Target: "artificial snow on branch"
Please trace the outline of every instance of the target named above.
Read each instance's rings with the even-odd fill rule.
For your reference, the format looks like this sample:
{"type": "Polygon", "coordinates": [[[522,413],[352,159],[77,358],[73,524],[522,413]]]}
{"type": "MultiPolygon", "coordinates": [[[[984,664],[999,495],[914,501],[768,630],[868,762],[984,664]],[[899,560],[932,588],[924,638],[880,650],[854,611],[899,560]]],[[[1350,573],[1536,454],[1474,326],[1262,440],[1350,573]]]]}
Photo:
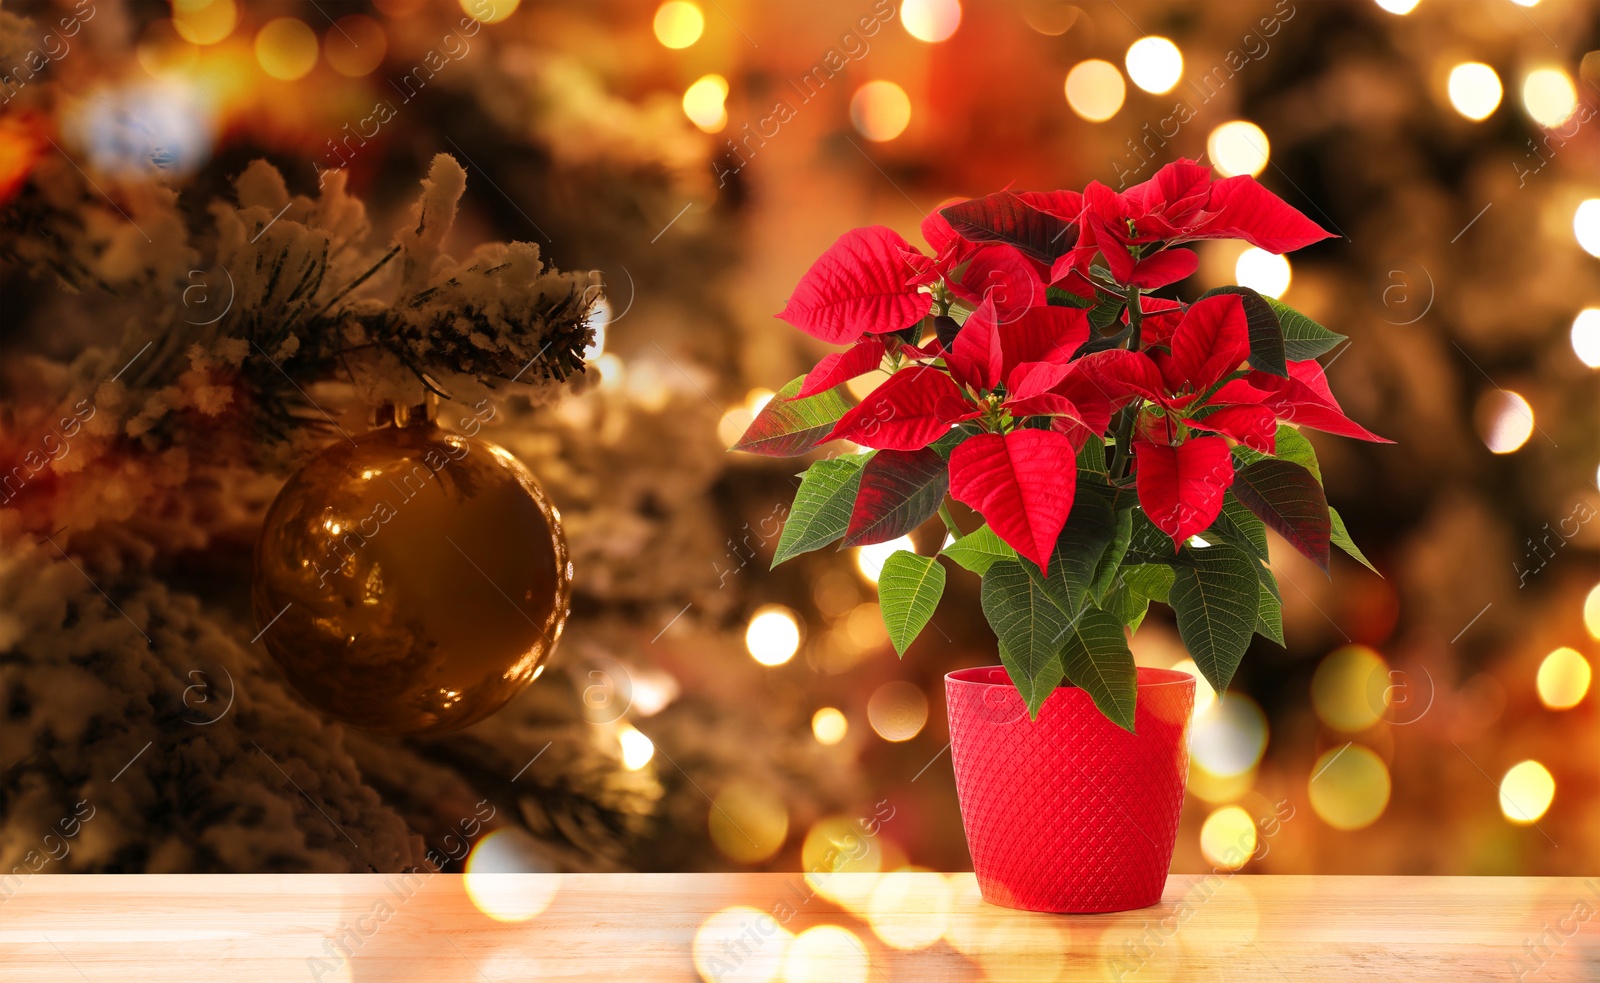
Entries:
{"type": "Polygon", "coordinates": [[[593,340],[588,318],[601,293],[597,274],[560,273],[545,263],[535,243],[484,244],[460,261],[443,252],[467,178],[454,157],[436,155],[408,223],[382,248],[367,246],[370,228],[363,202],[348,193],[343,171],[325,172],[318,197],[290,196],[280,172],[264,161],[253,162],[235,181],[236,203],[211,202],[212,234],[188,235],[175,193],[149,183],[96,185],[66,160],[45,161],[0,218],[0,256],[81,293],[110,295],[136,307],[118,350],[85,350],[62,380],[61,406],[87,399],[116,416],[98,432],[138,439],[148,451],[171,446],[188,412],[214,418],[252,440],[282,441],[304,426],[327,428],[334,418],[308,393],[319,383],[342,380],[365,402],[419,399],[425,387],[451,399],[475,402],[492,393],[531,395],[583,372],[583,350],[593,340]]]}

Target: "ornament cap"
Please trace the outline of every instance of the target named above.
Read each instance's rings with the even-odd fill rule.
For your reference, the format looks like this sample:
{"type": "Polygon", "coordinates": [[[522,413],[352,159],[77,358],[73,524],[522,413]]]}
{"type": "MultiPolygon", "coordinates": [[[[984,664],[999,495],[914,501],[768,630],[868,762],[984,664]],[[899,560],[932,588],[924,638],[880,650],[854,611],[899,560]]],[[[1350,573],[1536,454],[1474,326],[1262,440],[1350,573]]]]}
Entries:
{"type": "Polygon", "coordinates": [[[437,395],[430,391],[424,391],[421,402],[404,406],[392,400],[386,400],[377,404],[374,411],[373,428],[397,428],[437,426],[439,400],[437,395]]]}

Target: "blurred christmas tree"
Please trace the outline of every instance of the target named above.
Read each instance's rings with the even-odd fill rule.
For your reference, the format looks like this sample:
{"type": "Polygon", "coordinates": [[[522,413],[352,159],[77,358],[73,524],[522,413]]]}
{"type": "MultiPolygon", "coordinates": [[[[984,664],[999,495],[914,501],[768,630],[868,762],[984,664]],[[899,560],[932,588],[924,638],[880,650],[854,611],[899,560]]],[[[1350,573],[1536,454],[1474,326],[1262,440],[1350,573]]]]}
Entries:
{"type": "MultiPolygon", "coordinates": [[[[714,499],[726,458],[714,440],[725,374],[740,352],[739,336],[713,291],[735,211],[682,215],[670,247],[649,235],[709,183],[708,145],[667,100],[633,102],[608,94],[610,67],[539,47],[440,5],[387,3],[328,28],[324,65],[304,65],[295,30],[259,34],[253,58],[233,27],[205,20],[205,7],[101,3],[62,62],[16,86],[1,118],[6,412],[0,423],[0,532],[7,545],[0,563],[0,869],[31,865],[41,838],[79,802],[96,809],[55,871],[456,869],[476,842],[485,866],[530,869],[690,868],[767,861],[785,845],[788,823],[845,804],[852,766],[810,737],[810,710],[763,707],[747,699],[760,668],[742,654],[746,552],[725,546],[744,534],[714,499]],[[326,722],[285,688],[248,616],[249,549],[264,508],[287,473],[328,441],[365,430],[377,402],[414,403],[426,387],[446,396],[445,422],[491,419],[485,432],[533,468],[562,512],[576,573],[573,615],[552,669],[500,714],[457,735],[423,740],[388,739],[326,722]],[[599,274],[558,274],[546,260],[603,268],[612,295],[601,300],[599,274]],[[403,210],[403,187],[422,179],[422,197],[403,210]],[[305,104],[314,82],[330,86],[324,99],[305,104]],[[498,234],[511,242],[452,252],[498,234]]],[[[0,65],[25,64],[48,24],[0,12],[0,65]]]]}

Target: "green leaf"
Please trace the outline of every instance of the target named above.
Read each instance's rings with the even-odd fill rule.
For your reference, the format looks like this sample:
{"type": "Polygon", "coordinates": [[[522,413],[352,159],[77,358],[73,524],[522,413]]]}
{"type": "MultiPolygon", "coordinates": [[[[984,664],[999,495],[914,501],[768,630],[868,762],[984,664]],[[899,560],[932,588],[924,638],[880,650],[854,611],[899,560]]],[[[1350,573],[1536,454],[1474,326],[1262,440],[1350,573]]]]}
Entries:
{"type": "Polygon", "coordinates": [[[1266,298],[1267,302],[1277,314],[1282,328],[1286,357],[1291,360],[1298,361],[1316,358],[1330,351],[1346,340],[1347,336],[1331,331],[1303,314],[1273,298],[1266,298]]]}
{"type": "Polygon", "coordinates": [[[1206,679],[1220,695],[1227,687],[1249,643],[1257,619],[1261,586],[1254,569],[1255,563],[1245,551],[1226,543],[1202,549],[1183,548],[1181,565],[1177,566],[1168,601],[1175,614],[1180,637],[1206,679]]]}
{"type": "Polygon", "coordinates": [[[1331,521],[1325,495],[1321,485],[1306,468],[1288,461],[1268,459],[1256,462],[1236,472],[1231,492],[1270,527],[1323,570],[1328,571],[1331,521]]]}
{"type": "Polygon", "coordinates": [[[883,618],[893,645],[901,657],[933,616],[946,584],[946,572],[936,557],[926,557],[904,550],[898,550],[885,561],[878,582],[879,602],[883,618]]]}
{"type": "Polygon", "coordinates": [[[943,549],[940,555],[946,556],[964,568],[981,576],[985,574],[995,562],[1005,560],[1015,561],[1019,558],[1015,550],[998,537],[986,523],[974,531],[963,536],[943,549]]]}
{"type": "Polygon", "coordinates": [[[955,427],[928,446],[946,460],[956,447],[962,442],[979,432],[983,432],[981,426],[968,422],[955,427]]]}
{"type": "Polygon", "coordinates": [[[1088,308],[1094,305],[1094,300],[1082,297],[1060,288],[1054,287],[1046,287],[1047,303],[1051,306],[1058,306],[1080,308],[1088,308]]]}
{"type": "Polygon", "coordinates": [[[1126,625],[1129,631],[1136,631],[1147,613],[1151,598],[1131,586],[1125,581],[1118,581],[1117,585],[1106,594],[1101,609],[1115,616],[1121,624],[1126,625]]]}
{"type": "Polygon", "coordinates": [[[1173,568],[1157,563],[1128,564],[1122,568],[1113,588],[1107,592],[1102,608],[1118,616],[1130,632],[1137,631],[1147,613],[1151,600],[1167,603],[1174,578],[1173,568]]]}
{"type": "Polygon", "coordinates": [[[1240,468],[1250,465],[1260,460],[1273,459],[1288,461],[1306,468],[1320,483],[1322,478],[1315,448],[1298,428],[1290,424],[1279,422],[1275,436],[1275,454],[1267,455],[1241,445],[1234,446],[1234,454],[1240,468]]]}
{"type": "Polygon", "coordinates": [[[1170,590],[1174,582],[1174,572],[1172,567],[1163,564],[1148,563],[1127,565],[1122,568],[1122,582],[1133,590],[1152,600],[1168,604],[1170,590]]]}
{"type": "Polygon", "coordinates": [[[1155,526],[1142,509],[1132,509],[1131,513],[1133,526],[1131,539],[1124,559],[1124,563],[1167,564],[1172,563],[1176,556],[1171,537],[1155,526]]]}
{"type": "Polygon", "coordinates": [[[980,597],[982,609],[998,640],[1000,657],[1014,684],[1028,705],[1030,716],[1036,718],[1041,705],[1063,678],[1064,670],[1059,653],[1071,621],[1045,593],[1019,561],[996,561],[983,576],[980,597]]]}
{"type": "Polygon", "coordinates": [[[1247,320],[1250,352],[1248,361],[1252,368],[1281,377],[1287,377],[1285,337],[1278,314],[1267,298],[1251,288],[1240,286],[1223,286],[1205,292],[1197,301],[1215,295],[1232,294],[1240,297],[1247,320]]]}
{"type": "Polygon", "coordinates": [[[1125,634],[1122,620],[1108,612],[1089,607],[1068,630],[1061,648],[1060,661],[1068,680],[1089,693],[1095,704],[1105,716],[1124,729],[1133,732],[1136,700],[1136,668],[1125,634]]]}
{"type": "Polygon", "coordinates": [[[1256,569],[1259,580],[1259,593],[1257,617],[1254,632],[1276,643],[1281,647],[1285,645],[1282,621],[1281,601],[1275,578],[1268,568],[1258,563],[1256,569]]]}
{"type": "Polygon", "coordinates": [[[1340,514],[1330,506],[1329,511],[1331,523],[1330,534],[1330,540],[1333,545],[1337,546],[1347,554],[1376,574],[1382,575],[1364,555],[1351,538],[1340,514]]]}
{"type": "Polygon", "coordinates": [[[1090,588],[1091,595],[1097,603],[1104,599],[1108,591],[1112,589],[1131,540],[1133,527],[1133,509],[1126,509],[1115,513],[1113,538],[1103,553],[1094,573],[1090,588]]]}
{"type": "Polygon", "coordinates": [[[1116,533],[1116,514],[1112,511],[1113,489],[1103,480],[1081,473],[1078,477],[1072,510],[1051,554],[1046,575],[1031,561],[1024,564],[1028,573],[1068,617],[1076,616],[1082,609],[1104,552],[1111,545],[1116,533]]]}
{"type": "Polygon", "coordinates": [[[1098,435],[1090,435],[1078,455],[1077,462],[1078,469],[1096,472],[1104,476],[1107,470],[1107,464],[1104,441],[1098,435]]]}
{"type": "Polygon", "coordinates": [[[931,449],[924,448],[916,451],[884,450],[874,455],[863,468],[846,535],[841,545],[845,547],[886,542],[910,533],[936,514],[948,491],[949,473],[947,461],[931,449]]]}
{"type": "Polygon", "coordinates": [[[1297,464],[1305,468],[1321,483],[1322,477],[1315,448],[1299,429],[1290,425],[1280,423],[1275,439],[1275,458],[1297,464]]]}
{"type": "Polygon", "coordinates": [[[801,476],[801,482],[775,551],[773,567],[793,557],[829,544],[843,536],[848,527],[866,457],[853,455],[815,462],[801,476]]]}
{"type": "Polygon", "coordinates": [[[1102,331],[1118,322],[1126,305],[1125,299],[1117,298],[1109,298],[1102,300],[1090,309],[1089,320],[1092,326],[1096,329],[1102,331]]]}
{"type": "Polygon", "coordinates": [[[1212,533],[1223,541],[1242,548],[1253,554],[1256,559],[1265,562],[1270,559],[1265,523],[1240,502],[1230,490],[1225,495],[1223,508],[1218,517],[1202,537],[1210,541],[1212,533]]]}
{"type": "Polygon", "coordinates": [[[824,441],[836,423],[852,405],[843,385],[803,399],[791,399],[800,389],[805,377],[801,376],[788,383],[767,403],[732,449],[761,455],[784,457],[802,455],[824,441]]]}

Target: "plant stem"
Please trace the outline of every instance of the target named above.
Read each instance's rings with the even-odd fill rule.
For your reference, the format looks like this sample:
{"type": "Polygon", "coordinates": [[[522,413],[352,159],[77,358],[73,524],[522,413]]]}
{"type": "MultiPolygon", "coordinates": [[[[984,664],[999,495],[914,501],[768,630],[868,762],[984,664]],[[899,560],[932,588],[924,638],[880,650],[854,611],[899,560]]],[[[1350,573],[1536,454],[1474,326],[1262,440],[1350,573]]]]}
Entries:
{"type": "Polygon", "coordinates": [[[1127,294],[1127,311],[1131,334],[1127,349],[1137,352],[1141,347],[1142,313],[1140,298],[1142,293],[1141,289],[1135,286],[1129,286],[1127,294]]]}
{"type": "MultiPolygon", "coordinates": [[[[1141,401],[1136,398],[1129,406],[1124,408],[1116,433],[1116,446],[1107,475],[1114,481],[1121,477],[1124,467],[1128,465],[1129,452],[1134,424],[1139,412],[1141,401]]],[[[1130,332],[1127,348],[1132,351],[1140,351],[1142,328],[1141,289],[1130,285],[1127,289],[1127,310],[1130,332]]]]}
{"type": "Polygon", "coordinates": [[[956,540],[963,538],[964,534],[960,528],[956,523],[948,507],[948,502],[942,502],[939,508],[938,513],[952,537],[956,540]]]}
{"type": "Polygon", "coordinates": [[[1133,425],[1138,413],[1137,401],[1123,409],[1120,413],[1114,432],[1116,444],[1111,462],[1108,467],[1108,477],[1115,481],[1119,478],[1129,454],[1133,425]]]}

